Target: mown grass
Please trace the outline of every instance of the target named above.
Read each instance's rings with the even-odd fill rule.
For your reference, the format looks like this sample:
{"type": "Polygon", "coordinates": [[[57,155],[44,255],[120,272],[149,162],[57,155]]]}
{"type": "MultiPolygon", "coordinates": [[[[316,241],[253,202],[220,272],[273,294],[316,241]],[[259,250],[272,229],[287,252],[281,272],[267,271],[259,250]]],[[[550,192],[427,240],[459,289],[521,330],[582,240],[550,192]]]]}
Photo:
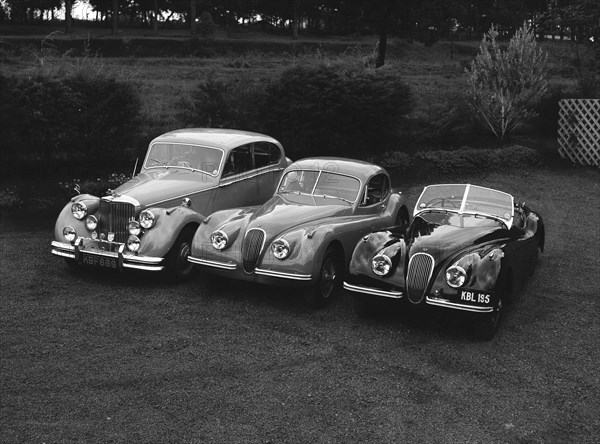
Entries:
{"type": "MultiPolygon", "coordinates": [[[[48,253],[52,221],[35,220],[7,225],[6,217],[0,218],[1,346],[0,441],[5,442],[520,442],[594,442],[600,434],[600,401],[596,395],[600,390],[598,301],[595,281],[600,272],[600,260],[594,250],[600,241],[599,174],[597,170],[563,166],[436,177],[437,181],[467,181],[508,191],[541,213],[547,226],[546,249],[532,278],[508,311],[499,334],[489,344],[475,341],[467,324],[436,311],[414,312],[395,305],[374,320],[359,320],[344,297],[325,310],[312,312],[289,290],[232,283],[210,291],[200,278],[178,286],[166,285],[157,275],[74,272],[48,253]]],[[[395,179],[413,204],[425,180],[405,183],[395,179]]]]}

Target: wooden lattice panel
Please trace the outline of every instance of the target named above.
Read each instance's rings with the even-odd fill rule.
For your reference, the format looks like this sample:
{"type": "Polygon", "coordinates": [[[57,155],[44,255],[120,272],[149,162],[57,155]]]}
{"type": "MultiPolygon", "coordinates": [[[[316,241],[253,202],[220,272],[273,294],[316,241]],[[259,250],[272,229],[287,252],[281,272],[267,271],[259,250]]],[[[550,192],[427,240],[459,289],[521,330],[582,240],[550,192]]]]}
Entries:
{"type": "Polygon", "coordinates": [[[559,146],[559,152],[562,157],[570,159],[572,162],[587,165],[600,166],[600,99],[560,99],[559,120],[558,138],[559,146]]]}

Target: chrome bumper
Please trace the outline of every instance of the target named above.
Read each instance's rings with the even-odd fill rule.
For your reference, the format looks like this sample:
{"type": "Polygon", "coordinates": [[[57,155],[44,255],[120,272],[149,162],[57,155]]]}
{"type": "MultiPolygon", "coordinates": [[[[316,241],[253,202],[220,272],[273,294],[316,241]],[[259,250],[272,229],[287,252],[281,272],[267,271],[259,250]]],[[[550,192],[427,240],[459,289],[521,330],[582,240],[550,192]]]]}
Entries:
{"type": "Polygon", "coordinates": [[[480,307],[463,304],[452,302],[445,300],[437,299],[426,296],[426,303],[437,306],[455,309],[472,312],[483,313],[488,313],[493,311],[494,307],[480,307]]]}
{"type": "Polygon", "coordinates": [[[367,294],[384,297],[399,299],[403,297],[403,292],[401,291],[384,290],[370,287],[354,285],[344,281],[343,285],[344,289],[353,292],[367,294]]]}
{"type": "Polygon", "coordinates": [[[74,244],[52,241],[51,246],[52,246],[51,253],[57,256],[72,259],[79,263],[83,263],[83,257],[84,253],[93,257],[113,259],[117,261],[117,268],[127,268],[148,271],[161,271],[165,268],[162,264],[163,258],[152,257],[148,256],[140,256],[125,252],[125,245],[121,244],[116,252],[108,251],[82,249],[81,239],[77,239],[74,244]]]}
{"type": "MultiPolygon", "coordinates": [[[[313,276],[305,274],[288,273],[257,268],[252,273],[259,276],[263,276],[300,281],[310,281],[313,276]]],[[[226,262],[203,259],[191,256],[188,256],[188,261],[194,264],[225,270],[233,271],[238,268],[236,262],[226,262]]]]}

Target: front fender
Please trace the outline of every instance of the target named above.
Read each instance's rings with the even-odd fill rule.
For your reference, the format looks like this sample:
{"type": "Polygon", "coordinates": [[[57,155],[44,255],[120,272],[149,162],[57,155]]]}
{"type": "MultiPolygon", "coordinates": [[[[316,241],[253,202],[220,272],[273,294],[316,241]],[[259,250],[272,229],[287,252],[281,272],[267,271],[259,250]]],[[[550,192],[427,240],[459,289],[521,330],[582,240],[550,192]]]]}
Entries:
{"type": "Polygon", "coordinates": [[[181,231],[187,226],[198,226],[205,217],[201,214],[189,208],[183,206],[179,206],[168,209],[162,208],[150,208],[149,210],[153,212],[156,218],[155,225],[151,228],[146,230],[140,238],[140,245],[139,254],[142,255],[156,257],[164,257],[172,247],[181,231]]]}
{"type": "Polygon", "coordinates": [[[56,241],[67,243],[68,242],[63,235],[63,227],[70,226],[74,228],[78,236],[83,236],[88,237],[89,233],[85,226],[85,219],[79,220],[74,217],[71,210],[71,206],[76,202],[83,202],[86,206],[88,210],[88,214],[93,214],[97,211],[99,204],[99,198],[95,196],[87,194],[82,194],[74,197],[65,205],[59,214],[55,223],[54,237],[56,241]]]}

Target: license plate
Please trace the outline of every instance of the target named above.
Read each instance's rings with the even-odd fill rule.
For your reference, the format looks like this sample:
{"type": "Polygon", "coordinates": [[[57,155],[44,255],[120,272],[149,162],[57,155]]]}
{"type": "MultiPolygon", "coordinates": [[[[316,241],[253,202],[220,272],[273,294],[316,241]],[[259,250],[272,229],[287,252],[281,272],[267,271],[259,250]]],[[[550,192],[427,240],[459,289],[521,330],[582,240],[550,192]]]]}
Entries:
{"type": "Polygon", "coordinates": [[[484,292],[477,290],[471,290],[468,289],[459,291],[458,295],[460,302],[472,303],[484,305],[489,305],[492,301],[492,294],[488,292],[484,292]]]}
{"type": "Polygon", "coordinates": [[[118,262],[117,258],[108,257],[96,255],[86,253],[82,253],[82,263],[86,265],[107,268],[116,269],[118,266],[118,262]]]}

